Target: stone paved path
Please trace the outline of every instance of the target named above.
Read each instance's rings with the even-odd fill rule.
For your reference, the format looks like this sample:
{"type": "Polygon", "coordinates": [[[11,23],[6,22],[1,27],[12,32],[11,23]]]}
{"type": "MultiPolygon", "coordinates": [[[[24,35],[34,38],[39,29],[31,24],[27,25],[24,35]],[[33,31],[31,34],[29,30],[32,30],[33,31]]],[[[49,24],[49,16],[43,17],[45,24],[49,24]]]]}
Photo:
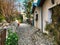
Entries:
{"type": "Polygon", "coordinates": [[[24,23],[20,24],[20,26],[18,28],[17,33],[19,37],[19,39],[18,44],[21,45],[53,45],[51,37],[49,40],[48,37],[43,35],[40,31],[33,27],[27,24],[22,24],[24,23]]]}

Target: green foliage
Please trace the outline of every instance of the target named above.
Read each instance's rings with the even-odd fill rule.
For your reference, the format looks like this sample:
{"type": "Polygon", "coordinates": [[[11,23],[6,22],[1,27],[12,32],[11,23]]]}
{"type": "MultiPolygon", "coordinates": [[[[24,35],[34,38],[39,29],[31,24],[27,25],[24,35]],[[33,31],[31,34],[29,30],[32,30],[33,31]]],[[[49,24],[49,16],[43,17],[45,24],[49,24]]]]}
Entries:
{"type": "Polygon", "coordinates": [[[18,19],[21,24],[23,21],[23,15],[19,15],[17,18],[17,21],[18,19]]]}
{"type": "Polygon", "coordinates": [[[27,18],[30,18],[31,17],[31,13],[30,13],[33,1],[34,0],[25,0],[24,3],[26,15],[27,18]]]}
{"type": "Polygon", "coordinates": [[[1,22],[5,19],[3,15],[0,14],[0,22],[1,22]]]}
{"type": "Polygon", "coordinates": [[[8,31],[8,37],[6,38],[5,45],[18,45],[18,38],[17,34],[10,31],[8,31]]]}

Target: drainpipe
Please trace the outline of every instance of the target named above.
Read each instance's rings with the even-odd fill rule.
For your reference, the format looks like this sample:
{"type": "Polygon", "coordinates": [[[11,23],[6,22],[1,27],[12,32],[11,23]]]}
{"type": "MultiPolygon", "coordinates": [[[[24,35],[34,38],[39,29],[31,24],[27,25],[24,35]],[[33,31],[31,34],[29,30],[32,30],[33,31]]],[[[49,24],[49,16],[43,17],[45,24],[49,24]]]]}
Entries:
{"type": "Polygon", "coordinates": [[[41,30],[43,33],[43,10],[41,6],[41,30]]]}

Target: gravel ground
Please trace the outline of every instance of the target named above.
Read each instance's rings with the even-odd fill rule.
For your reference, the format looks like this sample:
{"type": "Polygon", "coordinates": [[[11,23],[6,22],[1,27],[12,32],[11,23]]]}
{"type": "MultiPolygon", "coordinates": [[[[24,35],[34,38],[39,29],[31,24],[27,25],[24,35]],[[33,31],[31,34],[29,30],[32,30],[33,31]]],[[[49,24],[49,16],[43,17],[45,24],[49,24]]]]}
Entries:
{"type": "Polygon", "coordinates": [[[53,38],[48,38],[48,36],[46,36],[41,32],[37,30],[39,29],[37,29],[32,26],[28,24],[23,23],[21,24],[20,25],[17,29],[16,31],[19,37],[19,39],[18,44],[21,45],[53,45],[53,38]]]}

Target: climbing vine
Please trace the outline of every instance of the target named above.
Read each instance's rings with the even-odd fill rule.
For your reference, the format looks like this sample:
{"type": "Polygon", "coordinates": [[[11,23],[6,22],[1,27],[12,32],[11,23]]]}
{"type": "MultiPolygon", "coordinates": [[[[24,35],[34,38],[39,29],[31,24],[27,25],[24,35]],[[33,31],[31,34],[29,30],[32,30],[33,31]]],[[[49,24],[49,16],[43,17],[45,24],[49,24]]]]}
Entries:
{"type": "Polygon", "coordinates": [[[52,17],[52,23],[48,24],[50,23],[47,23],[46,27],[46,31],[47,29],[51,35],[55,37],[56,38],[54,38],[57,43],[57,45],[60,45],[60,5],[58,5],[52,8],[52,14],[51,19],[52,17]]]}

